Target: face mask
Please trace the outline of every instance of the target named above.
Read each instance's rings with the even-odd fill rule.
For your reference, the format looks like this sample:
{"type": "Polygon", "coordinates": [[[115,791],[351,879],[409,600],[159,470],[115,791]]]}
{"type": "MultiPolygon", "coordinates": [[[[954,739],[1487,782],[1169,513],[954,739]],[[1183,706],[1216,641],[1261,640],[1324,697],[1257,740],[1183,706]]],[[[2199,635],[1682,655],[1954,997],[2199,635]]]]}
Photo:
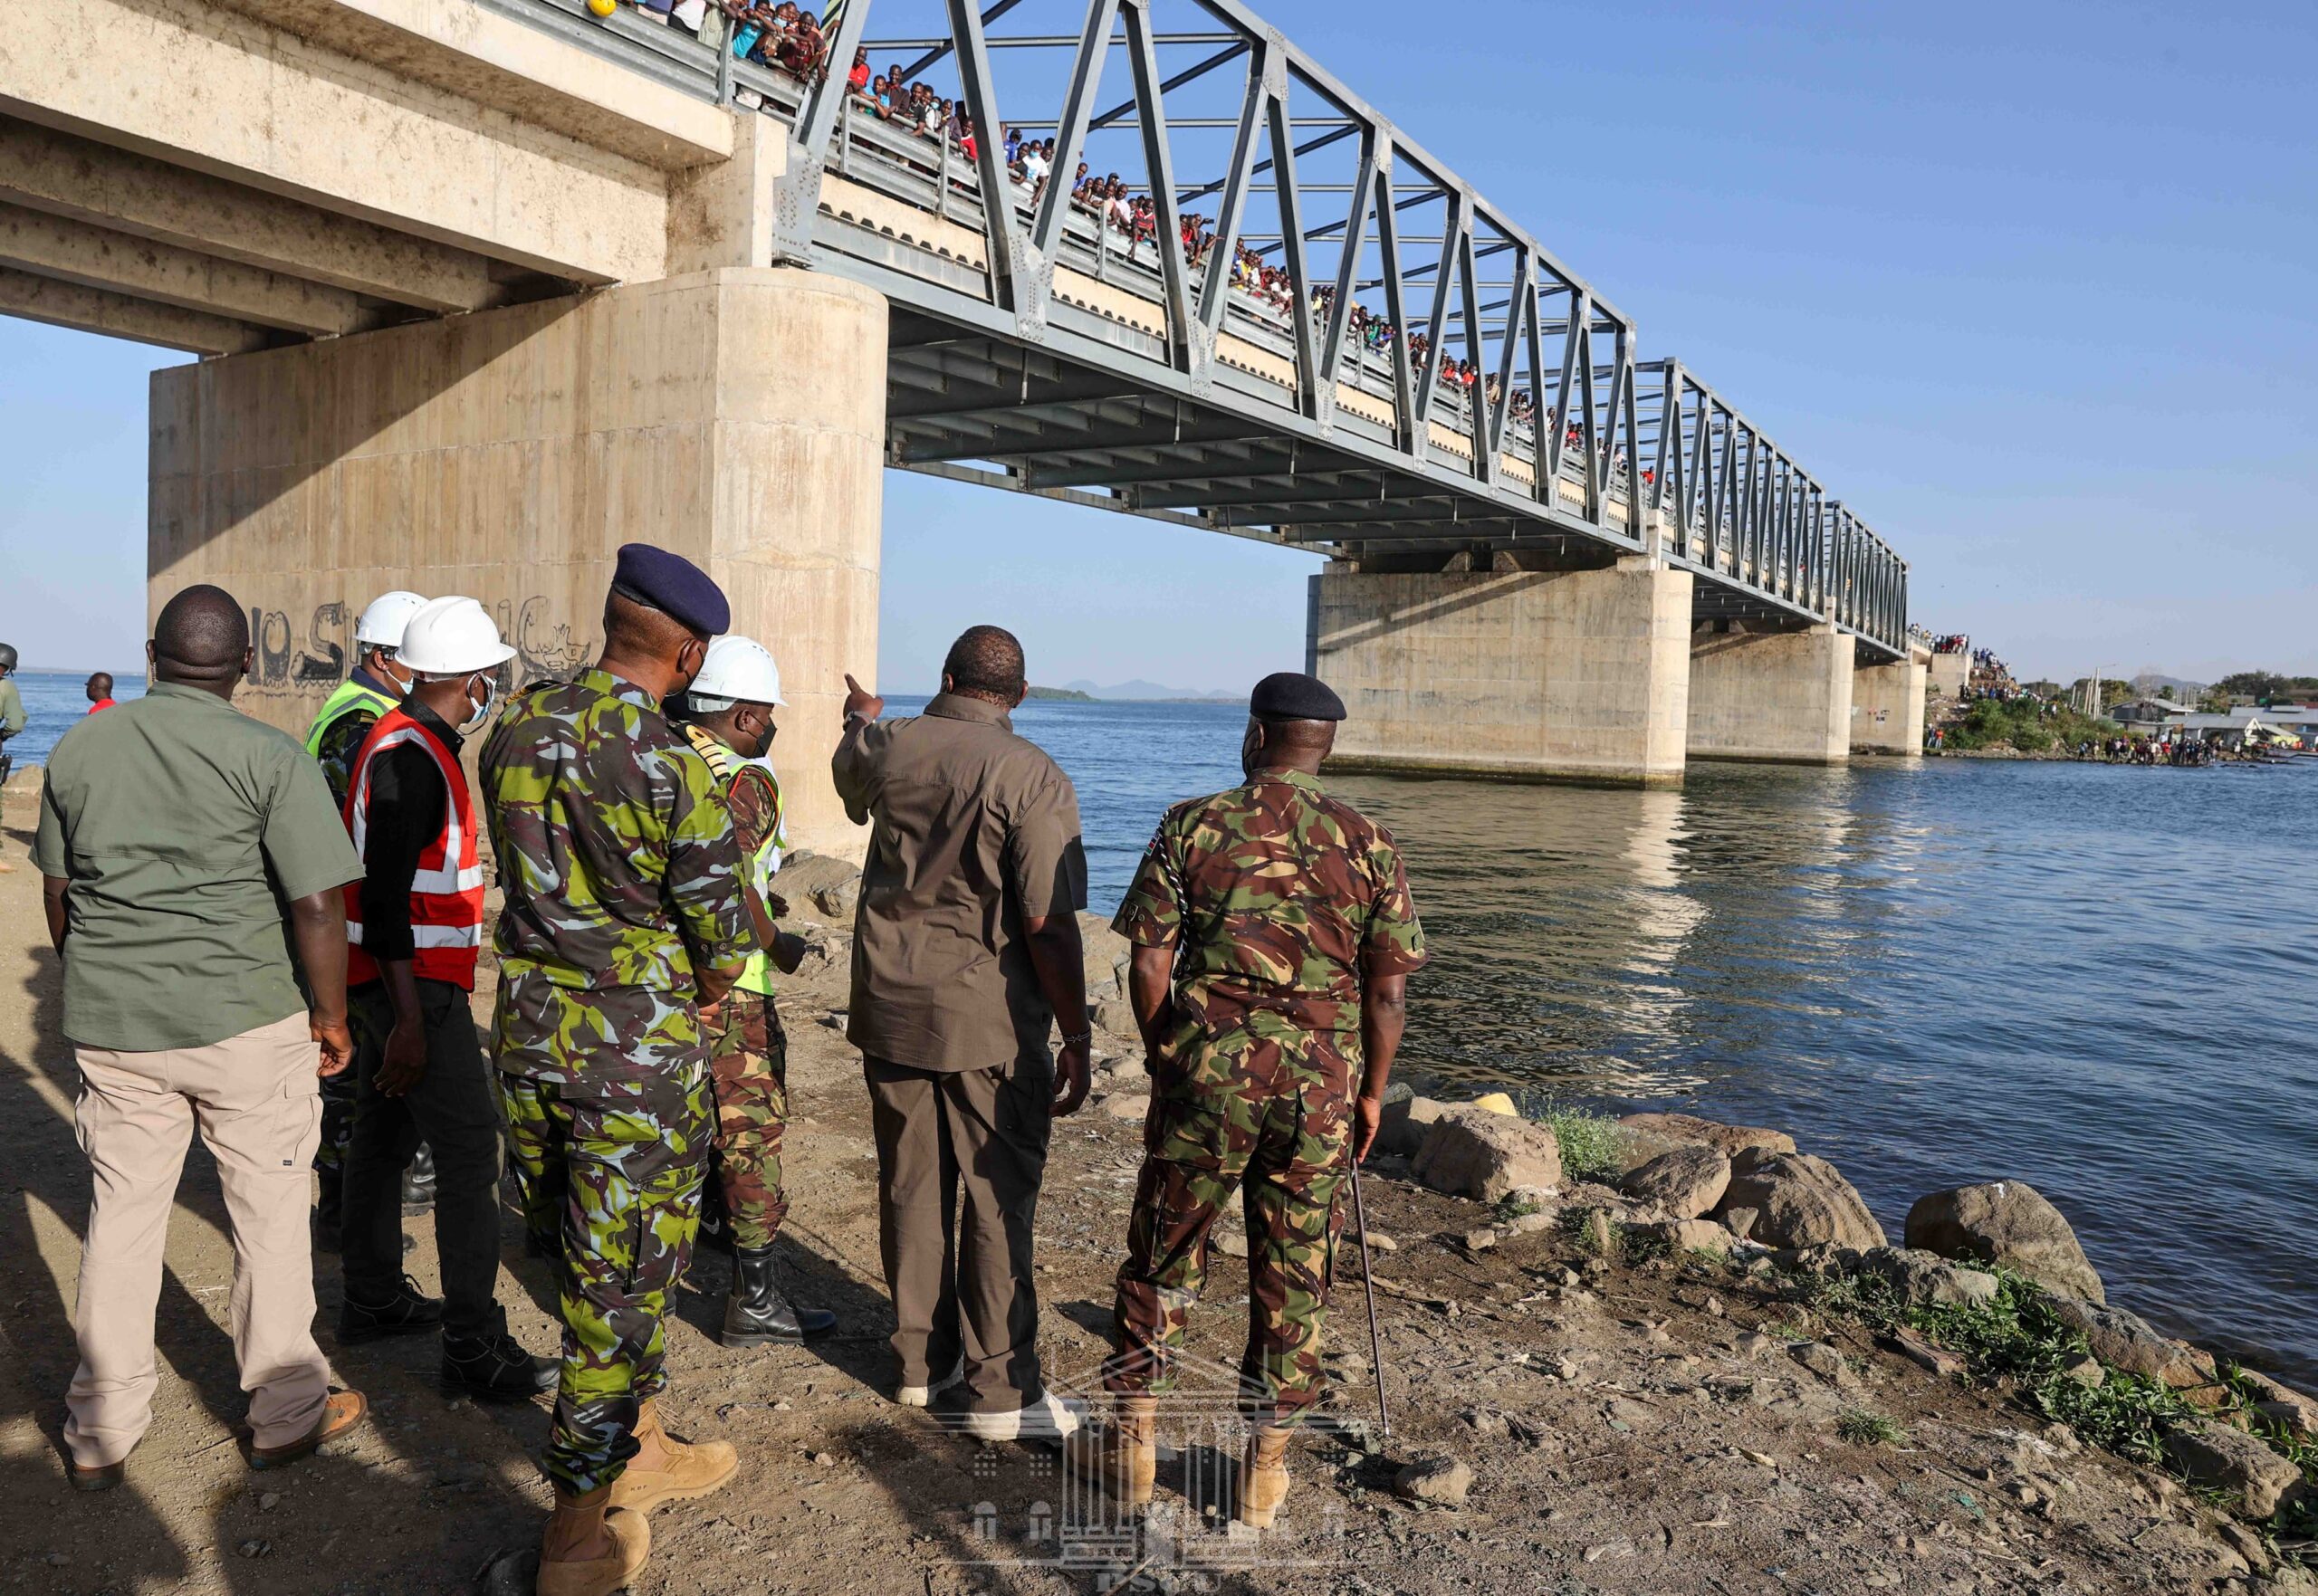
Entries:
{"type": "Polygon", "coordinates": [[[484,725],[494,712],[499,696],[498,678],[494,675],[483,675],[482,679],[485,685],[485,698],[471,717],[458,728],[463,734],[469,733],[484,725]]]}
{"type": "Polygon", "coordinates": [[[1257,762],[1260,748],[1258,725],[1251,723],[1243,736],[1240,759],[1243,775],[1251,779],[1257,768],[1257,762]]]}

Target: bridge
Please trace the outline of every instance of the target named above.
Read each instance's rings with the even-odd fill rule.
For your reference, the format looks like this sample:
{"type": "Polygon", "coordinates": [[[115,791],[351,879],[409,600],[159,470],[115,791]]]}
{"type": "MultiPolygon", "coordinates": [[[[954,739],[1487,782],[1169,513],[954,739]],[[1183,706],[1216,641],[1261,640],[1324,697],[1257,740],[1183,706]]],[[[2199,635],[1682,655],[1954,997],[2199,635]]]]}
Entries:
{"type": "MultiPolygon", "coordinates": [[[[743,57],[717,12],[694,29],[629,5],[599,20],[577,0],[77,0],[32,10],[0,43],[0,311],[200,352],[153,383],[151,598],[212,578],[252,599],[261,643],[250,698],[286,723],[346,669],[347,616],[376,586],[474,592],[498,605],[528,673],[556,673],[586,655],[610,548],[644,535],[696,552],[790,667],[809,741],[834,719],[836,672],[874,659],[880,472],[886,465],[1317,551],[1306,653],[1355,710],[1340,751],[1346,765],[1669,783],[1690,758],[1840,759],[1919,743],[1924,659],[1908,635],[1906,562],[1821,480],[1679,359],[1643,357],[1633,320],[1422,145],[1238,0],[851,0],[784,64],[743,57]],[[867,93],[845,74],[859,52],[947,115],[867,93]],[[1012,163],[999,129],[1034,142],[1012,163]]],[[[809,837],[835,819],[829,795],[807,793],[799,823],[809,837]]]]}

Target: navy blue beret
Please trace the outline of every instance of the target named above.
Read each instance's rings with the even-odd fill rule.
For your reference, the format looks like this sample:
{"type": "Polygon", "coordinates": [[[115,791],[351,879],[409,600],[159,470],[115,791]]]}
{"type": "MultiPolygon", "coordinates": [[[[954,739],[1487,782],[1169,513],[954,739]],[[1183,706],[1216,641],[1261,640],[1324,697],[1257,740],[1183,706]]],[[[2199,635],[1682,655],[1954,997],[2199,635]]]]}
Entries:
{"type": "Polygon", "coordinates": [[[1337,694],[1317,678],[1301,673],[1283,672],[1269,675],[1257,683],[1250,695],[1250,712],[1255,718],[1267,721],[1304,720],[1338,722],[1346,719],[1346,709],[1337,694]]]}
{"type": "Polygon", "coordinates": [[[662,611],[698,633],[713,636],[731,630],[730,605],[721,588],[706,573],[679,555],[649,544],[630,543],[618,548],[611,589],[619,596],[662,611]]]}

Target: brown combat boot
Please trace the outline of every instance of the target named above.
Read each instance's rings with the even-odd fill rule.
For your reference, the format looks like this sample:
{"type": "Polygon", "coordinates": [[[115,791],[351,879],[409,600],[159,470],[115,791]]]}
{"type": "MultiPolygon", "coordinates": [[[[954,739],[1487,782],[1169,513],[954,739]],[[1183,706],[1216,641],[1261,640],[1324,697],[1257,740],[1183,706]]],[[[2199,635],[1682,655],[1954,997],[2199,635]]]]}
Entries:
{"type": "Polygon", "coordinates": [[[1155,1425],[1156,1396],[1139,1394],[1115,1396],[1108,1421],[1081,1428],[1065,1440],[1066,1468],[1078,1477],[1091,1481],[1117,1501],[1131,1506],[1147,1506],[1154,1498],[1156,1458],[1155,1425]]]}
{"type": "Polygon", "coordinates": [[[1292,1431],[1282,1427],[1259,1426],[1251,1430],[1240,1477],[1236,1519],[1241,1524],[1259,1530],[1270,1527],[1288,1488],[1289,1478],[1285,1454],[1292,1431]]]}
{"type": "Polygon", "coordinates": [[[609,1508],[613,1487],[606,1486],[580,1496],[557,1487],[555,1505],[543,1534],[535,1588],[536,1596],[608,1596],[627,1585],[647,1561],[650,1546],[649,1523],[643,1515],[609,1508]]]}
{"type": "Polygon", "coordinates": [[[648,1400],[641,1404],[636,1435],[640,1448],[611,1486],[611,1506],[643,1514],[666,1502],[689,1500],[707,1495],[729,1481],[737,1471],[737,1453],[730,1444],[720,1441],[688,1443],[671,1437],[661,1428],[656,1403],[648,1400]]]}

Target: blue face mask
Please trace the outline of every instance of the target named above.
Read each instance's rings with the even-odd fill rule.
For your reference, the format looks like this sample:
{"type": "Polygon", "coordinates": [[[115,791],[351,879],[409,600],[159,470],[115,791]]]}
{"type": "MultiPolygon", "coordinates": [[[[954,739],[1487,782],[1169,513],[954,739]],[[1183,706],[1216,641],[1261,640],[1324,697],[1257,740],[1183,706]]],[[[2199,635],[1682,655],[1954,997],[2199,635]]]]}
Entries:
{"type": "Polygon", "coordinates": [[[497,675],[479,674],[486,684],[486,698],[468,720],[463,722],[458,729],[463,735],[471,733],[486,723],[495,710],[500,695],[497,675]]]}

